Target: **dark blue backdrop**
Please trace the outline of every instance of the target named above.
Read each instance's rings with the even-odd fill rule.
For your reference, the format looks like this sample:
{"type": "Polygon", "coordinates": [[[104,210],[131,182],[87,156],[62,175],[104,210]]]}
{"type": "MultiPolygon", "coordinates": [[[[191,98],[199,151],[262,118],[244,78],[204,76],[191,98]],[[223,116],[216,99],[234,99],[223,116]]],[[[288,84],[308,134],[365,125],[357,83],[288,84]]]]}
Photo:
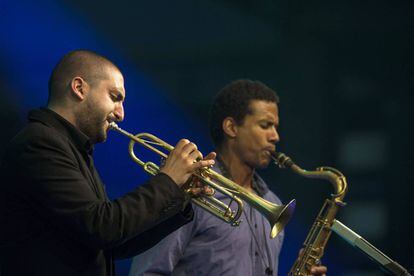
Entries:
{"type": "MultiPolygon", "coordinates": [[[[412,155],[408,153],[412,138],[413,53],[414,26],[411,14],[413,4],[407,1],[377,1],[337,3],[326,1],[299,2],[281,1],[162,1],[143,2],[116,1],[16,1],[2,0],[0,4],[0,78],[2,130],[1,140],[2,146],[24,122],[27,110],[46,104],[47,83],[51,69],[62,55],[73,49],[90,49],[107,56],[117,64],[124,73],[127,93],[125,107],[126,117],[122,127],[133,132],[151,132],[173,144],[180,138],[188,138],[196,142],[205,154],[211,150],[206,121],[209,103],[216,91],[233,79],[244,77],[261,80],[277,90],[281,98],[281,148],[310,170],[325,163],[344,171],[350,185],[349,204],[341,213],[341,220],[407,267],[413,267],[412,202],[412,155]]],[[[296,196],[298,203],[296,216],[288,226],[280,267],[282,276],[288,271],[323,201],[332,192],[328,184],[304,180],[287,172],[270,168],[262,173],[273,189],[285,202],[296,196]]],[[[126,139],[113,132],[106,143],[96,146],[96,163],[111,197],[115,198],[132,189],[148,177],[128,157],[126,139]]],[[[380,275],[376,266],[337,237],[333,236],[324,259],[332,275],[380,275]]],[[[127,275],[129,260],[118,265],[120,275],[127,275]]]]}

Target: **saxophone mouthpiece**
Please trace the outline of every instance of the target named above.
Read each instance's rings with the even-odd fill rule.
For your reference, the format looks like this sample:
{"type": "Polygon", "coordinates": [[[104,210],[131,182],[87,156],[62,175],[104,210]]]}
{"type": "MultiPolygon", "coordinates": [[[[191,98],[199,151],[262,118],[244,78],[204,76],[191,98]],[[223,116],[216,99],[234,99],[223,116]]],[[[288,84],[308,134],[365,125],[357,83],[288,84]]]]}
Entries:
{"type": "Polygon", "coordinates": [[[280,168],[290,168],[294,163],[291,159],[291,158],[280,152],[273,152],[272,151],[271,156],[275,164],[280,168]]]}

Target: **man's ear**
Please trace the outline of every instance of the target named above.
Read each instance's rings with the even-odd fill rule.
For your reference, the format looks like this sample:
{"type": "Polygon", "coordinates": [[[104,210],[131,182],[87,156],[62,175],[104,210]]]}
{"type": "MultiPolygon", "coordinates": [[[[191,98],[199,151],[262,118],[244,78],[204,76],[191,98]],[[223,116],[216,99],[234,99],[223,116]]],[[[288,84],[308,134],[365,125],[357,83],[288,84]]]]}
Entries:
{"type": "Polygon", "coordinates": [[[84,100],[89,89],[89,85],[88,84],[83,78],[79,77],[74,77],[71,82],[71,91],[73,96],[79,100],[84,100]]]}
{"type": "Polygon", "coordinates": [[[236,137],[238,129],[237,128],[237,124],[235,120],[231,117],[227,117],[223,120],[222,124],[223,132],[228,136],[232,138],[236,137]]]}

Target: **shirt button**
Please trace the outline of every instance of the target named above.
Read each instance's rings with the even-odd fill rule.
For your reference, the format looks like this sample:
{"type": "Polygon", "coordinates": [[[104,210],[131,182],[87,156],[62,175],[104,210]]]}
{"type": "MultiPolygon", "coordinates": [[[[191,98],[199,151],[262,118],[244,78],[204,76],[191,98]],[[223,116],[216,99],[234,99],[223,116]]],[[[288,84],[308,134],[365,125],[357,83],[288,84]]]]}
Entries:
{"type": "Polygon", "coordinates": [[[257,228],[257,224],[255,223],[254,227],[257,228]]]}
{"type": "Polygon", "coordinates": [[[258,252],[256,250],[255,255],[256,256],[258,256],[258,252]]]}

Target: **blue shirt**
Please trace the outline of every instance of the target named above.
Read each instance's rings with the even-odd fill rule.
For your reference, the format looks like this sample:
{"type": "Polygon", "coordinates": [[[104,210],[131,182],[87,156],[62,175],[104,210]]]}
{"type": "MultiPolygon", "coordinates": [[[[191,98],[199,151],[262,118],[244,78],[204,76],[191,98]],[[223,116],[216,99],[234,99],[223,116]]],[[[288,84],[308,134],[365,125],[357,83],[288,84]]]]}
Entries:
{"type": "MultiPolygon", "coordinates": [[[[270,240],[270,223],[256,210],[246,203],[241,217],[242,221],[238,227],[232,226],[194,204],[193,205],[195,215],[193,221],[189,223],[172,233],[151,249],[137,256],[133,260],[129,276],[148,275],[194,275],[198,276],[207,275],[239,275],[243,276],[278,275],[278,258],[283,243],[284,231],[275,238],[270,240]],[[266,269],[271,272],[271,274],[266,274],[266,269]]],[[[282,203],[277,196],[269,190],[267,186],[259,176],[255,174],[253,185],[255,191],[263,198],[279,205],[282,203]]],[[[218,193],[217,198],[228,202],[227,198],[218,193]]],[[[232,204],[232,211],[237,207],[232,204]]],[[[218,168],[213,168],[219,172],[218,168]]]]}

